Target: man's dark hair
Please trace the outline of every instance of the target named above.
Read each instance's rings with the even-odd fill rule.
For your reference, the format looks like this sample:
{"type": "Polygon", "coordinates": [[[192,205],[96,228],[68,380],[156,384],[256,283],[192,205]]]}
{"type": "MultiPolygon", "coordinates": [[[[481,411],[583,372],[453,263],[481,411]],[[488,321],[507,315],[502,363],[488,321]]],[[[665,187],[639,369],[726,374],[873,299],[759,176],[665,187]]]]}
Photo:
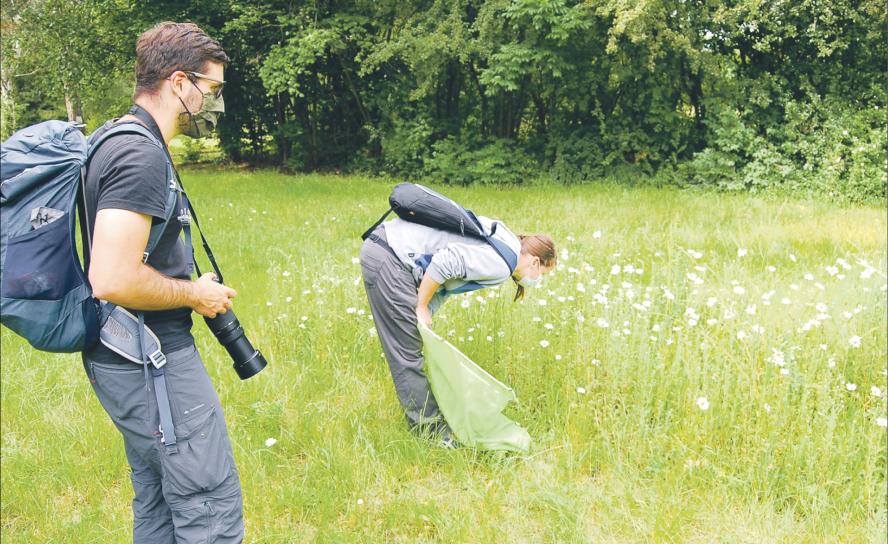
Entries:
{"type": "Polygon", "coordinates": [[[136,81],[135,96],[155,93],[162,82],[177,70],[197,72],[201,72],[208,61],[218,62],[226,66],[230,60],[217,41],[210,37],[194,23],[178,23],[166,21],[158,24],[145,32],[138,38],[136,46],[136,81]]]}

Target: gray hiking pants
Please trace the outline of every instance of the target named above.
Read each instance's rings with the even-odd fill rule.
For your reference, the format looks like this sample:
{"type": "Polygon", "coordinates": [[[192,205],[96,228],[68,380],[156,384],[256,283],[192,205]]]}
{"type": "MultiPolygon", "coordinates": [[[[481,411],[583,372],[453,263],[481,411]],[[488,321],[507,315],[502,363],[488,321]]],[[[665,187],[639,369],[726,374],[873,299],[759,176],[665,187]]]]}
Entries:
{"type": "Polygon", "coordinates": [[[83,357],[84,365],[98,399],[123,436],[126,455],[132,470],[131,478],[135,496],[132,505],[134,518],[133,539],[136,544],[197,543],[241,543],[244,535],[241,488],[220,402],[196,348],[192,346],[166,354],[165,376],[179,452],[168,456],[160,442],[158,408],[153,389],[147,390],[143,368],[122,358],[120,364],[100,364],[83,357]]]}
{"type": "MultiPolygon", "coordinates": [[[[361,247],[360,258],[363,280],[377,332],[394,382],[397,394],[409,424],[413,428],[428,425],[431,431],[443,426],[443,420],[423,369],[422,340],[419,332],[416,314],[417,286],[412,273],[388,248],[368,238],[361,247]]],[[[378,227],[373,234],[385,241],[384,227],[378,227]]]]}

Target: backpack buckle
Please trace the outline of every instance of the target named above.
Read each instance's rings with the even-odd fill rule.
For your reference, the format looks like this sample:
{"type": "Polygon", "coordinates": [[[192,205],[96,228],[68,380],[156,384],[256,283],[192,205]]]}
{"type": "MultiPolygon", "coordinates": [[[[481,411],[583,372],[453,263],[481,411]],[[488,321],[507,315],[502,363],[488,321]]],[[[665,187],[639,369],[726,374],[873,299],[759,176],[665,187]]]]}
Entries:
{"type": "Polygon", "coordinates": [[[180,223],[183,227],[186,226],[190,226],[192,221],[190,213],[187,212],[187,210],[183,210],[181,214],[177,218],[180,223]]]}
{"type": "Polygon", "coordinates": [[[164,354],[159,350],[148,355],[149,360],[155,368],[160,369],[166,364],[167,360],[164,354]]]}
{"type": "Polygon", "coordinates": [[[149,257],[149,253],[150,252],[146,251],[143,253],[143,257],[142,262],[146,264],[149,257]]]}

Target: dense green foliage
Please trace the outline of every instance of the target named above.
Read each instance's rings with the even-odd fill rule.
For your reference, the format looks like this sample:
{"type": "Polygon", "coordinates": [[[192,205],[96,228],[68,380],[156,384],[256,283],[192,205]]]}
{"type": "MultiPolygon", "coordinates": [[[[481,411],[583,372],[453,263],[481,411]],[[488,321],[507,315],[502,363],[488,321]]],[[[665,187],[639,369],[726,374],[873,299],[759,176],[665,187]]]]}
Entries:
{"type": "Polygon", "coordinates": [[[188,2],[132,0],[4,0],[4,110],[5,132],[59,111],[66,92],[83,101],[87,120],[93,126],[125,104],[136,35],[160,19],[193,20],[219,39],[234,61],[226,72],[226,114],[219,131],[225,154],[234,161],[275,164],[295,170],[364,170],[457,183],[522,181],[540,174],[565,184],[616,175],[625,180],[655,173],[657,181],[733,189],[783,188],[809,190],[845,199],[882,199],[886,193],[886,7],[882,0],[733,0],[726,2],[711,0],[484,0],[314,2],[219,0],[188,2]]]}

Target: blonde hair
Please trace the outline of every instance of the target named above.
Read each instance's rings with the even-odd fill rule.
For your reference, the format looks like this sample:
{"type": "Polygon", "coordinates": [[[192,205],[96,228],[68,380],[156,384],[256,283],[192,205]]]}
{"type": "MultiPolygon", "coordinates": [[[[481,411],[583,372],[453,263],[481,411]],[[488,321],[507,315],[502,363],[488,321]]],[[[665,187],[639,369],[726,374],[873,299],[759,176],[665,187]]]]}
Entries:
{"type": "MultiPolygon", "coordinates": [[[[542,234],[535,234],[531,235],[518,235],[521,245],[521,253],[531,255],[539,258],[542,266],[551,267],[557,265],[557,255],[555,249],[554,243],[549,236],[542,234]]],[[[519,284],[513,301],[523,300],[525,293],[525,288],[519,284]]]]}

